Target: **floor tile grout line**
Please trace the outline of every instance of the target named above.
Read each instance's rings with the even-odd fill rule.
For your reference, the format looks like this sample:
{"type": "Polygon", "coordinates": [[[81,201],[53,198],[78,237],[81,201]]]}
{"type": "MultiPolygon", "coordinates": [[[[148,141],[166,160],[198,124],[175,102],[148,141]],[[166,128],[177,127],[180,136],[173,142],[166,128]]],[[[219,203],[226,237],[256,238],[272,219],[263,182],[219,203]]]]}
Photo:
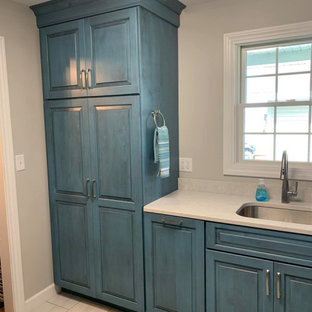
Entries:
{"type": "Polygon", "coordinates": [[[81,302],[79,301],[78,301],[69,309],[68,309],[63,306],[53,303],[52,303],[48,301],[45,301],[48,303],[57,307],[65,309],[67,311],[68,311],[74,307],[78,304],[81,302]]]}
{"type": "MultiPolygon", "coordinates": [[[[59,308],[63,310],[62,311],[66,312],[70,312],[75,310],[76,306],[80,304],[84,304],[91,307],[93,312],[97,311],[98,312],[102,311],[103,312],[111,312],[116,310],[111,310],[113,309],[112,308],[103,304],[103,307],[101,303],[101,308],[99,307],[94,307],[92,304],[92,302],[88,303],[88,300],[86,300],[86,301],[82,298],[75,299],[69,298],[68,299],[75,301],[74,305],[69,308],[67,308],[59,304],[52,302],[50,302],[51,299],[52,301],[54,297],[45,301],[42,305],[47,304],[51,306],[53,311],[55,308],[59,308]],[[93,309],[95,308],[96,310],[93,309]],[[99,308],[100,310],[97,309],[99,308]]],[[[57,295],[60,297],[66,298],[66,296],[62,296],[61,294],[57,295]]],[[[121,312],[123,312],[121,310],[117,310],[115,311],[121,312]]],[[[81,310],[79,309],[78,309],[79,311],[81,310]]]]}

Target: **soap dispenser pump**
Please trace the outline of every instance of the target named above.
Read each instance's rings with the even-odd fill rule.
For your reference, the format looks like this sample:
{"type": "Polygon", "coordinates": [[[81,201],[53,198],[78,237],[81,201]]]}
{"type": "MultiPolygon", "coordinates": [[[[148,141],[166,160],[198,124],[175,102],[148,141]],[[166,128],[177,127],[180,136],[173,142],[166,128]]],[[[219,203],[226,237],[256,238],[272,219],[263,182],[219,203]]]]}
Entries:
{"type": "Polygon", "coordinates": [[[268,201],[268,192],[266,188],[264,183],[264,179],[259,179],[259,180],[256,192],[256,200],[259,201],[263,202],[264,201],[268,201]]]}

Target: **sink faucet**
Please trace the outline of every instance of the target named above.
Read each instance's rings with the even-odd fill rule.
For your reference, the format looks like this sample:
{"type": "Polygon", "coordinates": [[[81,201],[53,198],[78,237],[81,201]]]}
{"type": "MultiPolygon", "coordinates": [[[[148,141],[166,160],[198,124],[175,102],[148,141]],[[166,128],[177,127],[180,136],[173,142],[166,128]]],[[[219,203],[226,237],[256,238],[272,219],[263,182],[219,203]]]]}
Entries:
{"type": "Polygon", "coordinates": [[[281,167],[280,178],[283,182],[282,185],[282,194],[281,199],[282,203],[289,203],[291,198],[292,197],[296,197],[297,195],[298,186],[298,182],[296,182],[295,189],[294,191],[290,191],[289,189],[288,172],[288,160],[287,151],[283,151],[282,159],[281,163],[281,167]]]}

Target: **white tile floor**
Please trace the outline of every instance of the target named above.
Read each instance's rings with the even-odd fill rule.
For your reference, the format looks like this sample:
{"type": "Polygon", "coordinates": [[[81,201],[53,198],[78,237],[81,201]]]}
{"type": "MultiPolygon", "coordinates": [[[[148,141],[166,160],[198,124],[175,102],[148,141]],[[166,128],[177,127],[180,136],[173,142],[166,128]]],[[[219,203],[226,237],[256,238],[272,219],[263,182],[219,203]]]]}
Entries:
{"type": "Polygon", "coordinates": [[[66,293],[62,293],[52,298],[39,307],[31,312],[68,312],[66,311],[73,312],[121,312],[121,311],[113,308],[89,301],[86,299],[78,297],[66,293]]]}

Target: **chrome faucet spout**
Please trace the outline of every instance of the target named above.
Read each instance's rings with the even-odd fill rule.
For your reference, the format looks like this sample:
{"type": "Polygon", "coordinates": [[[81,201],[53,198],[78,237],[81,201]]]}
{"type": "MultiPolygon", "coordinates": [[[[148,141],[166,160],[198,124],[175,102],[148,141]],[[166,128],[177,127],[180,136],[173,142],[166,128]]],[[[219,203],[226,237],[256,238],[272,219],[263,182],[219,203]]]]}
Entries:
{"type": "Polygon", "coordinates": [[[282,203],[289,203],[291,197],[296,197],[297,195],[298,186],[298,182],[296,182],[296,186],[294,191],[290,191],[289,189],[288,170],[288,158],[287,151],[283,151],[282,159],[281,163],[280,180],[284,181],[283,182],[282,185],[282,190],[281,199],[282,203]]]}
{"type": "Polygon", "coordinates": [[[287,151],[283,151],[282,159],[281,164],[280,179],[283,180],[288,180],[288,158],[287,151]]]}

